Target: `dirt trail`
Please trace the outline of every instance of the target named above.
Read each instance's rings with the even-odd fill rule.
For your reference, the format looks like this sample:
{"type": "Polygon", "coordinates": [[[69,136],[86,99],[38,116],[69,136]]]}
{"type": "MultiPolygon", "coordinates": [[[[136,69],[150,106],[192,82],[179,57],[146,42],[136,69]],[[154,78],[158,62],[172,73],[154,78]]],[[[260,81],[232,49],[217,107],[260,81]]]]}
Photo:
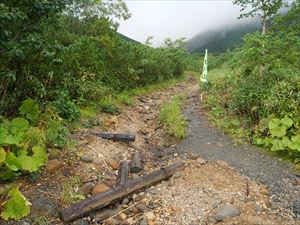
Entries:
{"type": "MultiPolygon", "coordinates": [[[[18,224],[22,225],[37,224],[62,224],[57,217],[57,211],[71,204],[61,199],[65,191],[62,184],[72,184],[70,190],[76,193],[88,187],[85,191],[88,198],[94,192],[100,192],[115,185],[118,163],[122,160],[130,160],[130,155],[136,151],[141,152],[145,160],[145,170],[139,174],[130,174],[131,178],[135,178],[178,160],[185,160],[187,167],[184,171],[177,173],[170,179],[126,198],[112,205],[104,211],[108,216],[103,217],[103,211],[96,211],[73,223],[78,225],[99,224],[138,224],[142,225],[153,224],[203,225],[216,223],[224,225],[253,225],[257,224],[266,225],[290,225],[299,224],[291,215],[285,203],[275,201],[269,194],[280,197],[268,182],[264,182],[267,186],[263,185],[264,177],[271,176],[270,180],[278,187],[282,183],[271,177],[275,175],[281,179],[286,179],[290,182],[294,177],[289,167],[273,158],[266,158],[275,162],[271,172],[264,176],[253,175],[264,171],[260,164],[268,165],[263,157],[270,157],[261,152],[242,151],[243,147],[235,147],[228,138],[209,125],[204,116],[200,114],[198,90],[195,79],[192,78],[174,87],[141,96],[136,97],[132,106],[124,106],[121,113],[117,115],[100,114],[99,119],[104,125],[90,129],[82,129],[73,136],[76,140],[76,151],[58,154],[52,157],[63,164],[50,173],[47,169],[43,170],[39,177],[34,181],[27,179],[18,181],[22,190],[33,204],[31,216],[19,222],[7,222],[0,221],[0,224],[18,224]],[[176,145],[174,140],[167,138],[158,120],[159,106],[165,101],[170,100],[172,96],[181,93],[187,93],[188,97],[185,103],[186,116],[189,122],[188,137],[176,145]],[[110,141],[95,137],[89,134],[91,130],[135,133],[137,137],[135,142],[131,144],[110,141]],[[220,217],[220,210],[222,206],[226,208],[225,216],[220,217]],[[70,181],[75,177],[80,177],[80,183],[70,181]],[[233,149],[242,149],[237,151],[241,153],[239,158],[233,149]],[[103,218],[112,217],[104,222],[103,218]],[[80,159],[84,156],[85,160],[80,159]]],[[[284,193],[281,199],[289,201],[291,196],[295,197],[297,193],[285,192],[280,189],[284,193]]],[[[293,190],[298,191],[300,186],[293,186],[293,190]]]]}

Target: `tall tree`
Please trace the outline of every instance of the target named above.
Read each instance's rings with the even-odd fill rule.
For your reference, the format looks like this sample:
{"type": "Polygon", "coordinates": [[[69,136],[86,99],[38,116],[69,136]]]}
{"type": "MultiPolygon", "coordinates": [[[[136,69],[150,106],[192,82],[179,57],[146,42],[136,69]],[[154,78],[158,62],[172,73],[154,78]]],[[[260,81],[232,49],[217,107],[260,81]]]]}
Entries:
{"type": "Polygon", "coordinates": [[[283,0],[234,0],[233,3],[241,6],[240,14],[239,18],[245,18],[250,17],[259,16],[261,20],[262,31],[262,35],[266,34],[267,28],[267,24],[268,20],[278,13],[278,11],[283,5],[283,0]]]}

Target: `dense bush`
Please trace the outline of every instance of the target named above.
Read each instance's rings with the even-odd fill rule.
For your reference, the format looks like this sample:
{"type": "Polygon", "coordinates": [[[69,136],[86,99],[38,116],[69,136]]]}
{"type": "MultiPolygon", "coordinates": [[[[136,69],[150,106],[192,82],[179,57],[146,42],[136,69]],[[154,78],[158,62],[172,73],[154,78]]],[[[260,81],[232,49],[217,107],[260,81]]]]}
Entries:
{"type": "Polygon", "coordinates": [[[299,32],[300,13],[300,1],[295,1],[288,13],[274,18],[269,31],[264,34],[256,33],[249,34],[244,37],[244,43],[242,47],[236,50],[233,57],[226,65],[210,71],[211,87],[209,91],[212,96],[207,102],[214,109],[221,109],[222,113],[228,115],[232,118],[239,118],[242,126],[252,130],[252,138],[255,144],[267,147],[273,151],[280,152],[294,159],[300,160],[299,150],[300,118],[300,40],[299,32]]]}

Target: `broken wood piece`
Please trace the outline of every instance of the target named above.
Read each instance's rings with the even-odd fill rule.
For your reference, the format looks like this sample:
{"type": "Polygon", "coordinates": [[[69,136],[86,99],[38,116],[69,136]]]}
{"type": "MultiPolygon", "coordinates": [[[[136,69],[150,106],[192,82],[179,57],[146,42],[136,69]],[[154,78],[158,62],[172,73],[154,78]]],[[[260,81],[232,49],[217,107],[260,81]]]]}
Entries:
{"type": "Polygon", "coordinates": [[[185,165],[184,162],[178,162],[171,165],[146,175],[133,180],[128,181],[126,184],[118,186],[109,190],[75,204],[71,205],[70,207],[60,211],[59,215],[60,219],[64,222],[68,222],[73,221],[78,218],[94,210],[103,208],[113,202],[117,200],[121,199],[130,194],[136,191],[153,185],[159,182],[168,178],[178,171],[184,169],[185,165]]]}
{"type": "Polygon", "coordinates": [[[93,136],[94,134],[95,136],[110,140],[118,141],[129,142],[134,142],[136,137],[134,134],[129,134],[115,133],[101,132],[99,133],[93,132],[93,136]]]}
{"type": "Polygon", "coordinates": [[[121,185],[125,184],[128,180],[129,172],[129,163],[126,161],[122,161],[119,165],[117,181],[117,185],[121,185]]]}
{"type": "Polygon", "coordinates": [[[138,173],[142,171],[143,169],[143,162],[141,154],[138,152],[137,152],[133,154],[131,161],[130,168],[130,172],[133,173],[138,173]]]}

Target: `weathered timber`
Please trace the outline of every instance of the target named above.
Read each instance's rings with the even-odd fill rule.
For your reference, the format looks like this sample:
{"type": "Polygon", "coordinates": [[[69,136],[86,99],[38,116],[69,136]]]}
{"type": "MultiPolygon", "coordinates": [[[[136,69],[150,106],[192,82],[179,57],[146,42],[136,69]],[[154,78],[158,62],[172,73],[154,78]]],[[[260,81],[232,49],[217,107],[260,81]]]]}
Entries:
{"type": "Polygon", "coordinates": [[[99,137],[110,140],[126,142],[134,142],[136,137],[134,134],[129,134],[115,133],[101,132],[97,133],[99,132],[93,132],[92,134],[98,137],[99,137]]]}
{"type": "Polygon", "coordinates": [[[153,172],[144,176],[129,181],[123,185],[116,186],[116,187],[92,197],[84,200],[78,203],[76,203],[65,209],[60,212],[59,215],[61,220],[66,223],[67,222],[73,221],[78,218],[89,213],[94,210],[103,208],[113,202],[117,200],[121,199],[130,194],[136,191],[153,185],[163,180],[168,178],[178,171],[184,169],[185,165],[184,162],[177,162],[173,164],[159,170],[153,172]]]}
{"type": "Polygon", "coordinates": [[[123,185],[128,181],[129,171],[129,163],[126,161],[122,161],[119,165],[117,181],[117,185],[123,185]]]}
{"type": "Polygon", "coordinates": [[[138,152],[137,152],[133,154],[130,165],[130,172],[133,173],[138,173],[142,171],[143,169],[143,162],[141,154],[138,152]]]}

